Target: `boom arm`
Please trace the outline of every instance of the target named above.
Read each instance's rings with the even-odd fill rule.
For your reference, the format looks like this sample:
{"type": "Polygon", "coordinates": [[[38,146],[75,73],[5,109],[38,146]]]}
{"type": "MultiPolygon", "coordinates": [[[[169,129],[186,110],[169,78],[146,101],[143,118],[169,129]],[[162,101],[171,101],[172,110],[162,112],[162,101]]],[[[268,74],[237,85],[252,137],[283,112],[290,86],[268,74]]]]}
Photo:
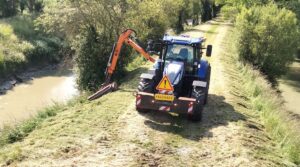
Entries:
{"type": "Polygon", "coordinates": [[[114,72],[116,68],[116,66],[123,44],[125,43],[129,45],[142,55],[144,57],[148,60],[154,63],[155,61],[155,59],[153,58],[141,47],[130,38],[133,33],[135,33],[135,31],[131,29],[127,29],[120,35],[117,43],[113,51],[111,59],[111,62],[108,63],[107,72],[107,76],[106,80],[108,80],[104,83],[109,83],[110,81],[111,76],[114,72]]]}
{"type": "Polygon", "coordinates": [[[135,33],[135,31],[131,29],[127,29],[120,35],[118,41],[114,47],[109,60],[107,67],[106,74],[106,78],[104,83],[102,84],[100,89],[95,93],[89,97],[88,98],[89,100],[93,100],[100,97],[105,94],[109,92],[113,91],[117,89],[117,84],[113,82],[114,83],[110,83],[111,77],[115,70],[118,59],[123,45],[125,43],[131,46],[132,47],[144,57],[148,60],[154,63],[155,61],[155,59],[153,58],[141,47],[131,38],[133,33],[135,33]]]}

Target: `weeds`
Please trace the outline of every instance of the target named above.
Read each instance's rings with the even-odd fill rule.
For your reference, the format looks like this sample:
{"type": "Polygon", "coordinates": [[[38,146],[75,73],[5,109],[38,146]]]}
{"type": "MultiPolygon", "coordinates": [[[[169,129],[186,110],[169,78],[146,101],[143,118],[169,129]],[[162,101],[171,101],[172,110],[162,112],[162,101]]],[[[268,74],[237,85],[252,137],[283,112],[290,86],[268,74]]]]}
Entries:
{"type": "Polygon", "coordinates": [[[48,118],[56,116],[59,112],[63,111],[64,105],[60,104],[56,104],[52,106],[44,109],[45,110],[40,111],[37,116],[26,121],[22,123],[15,127],[9,126],[5,126],[0,134],[0,147],[2,147],[8,144],[14,143],[22,140],[27,136],[34,130],[40,126],[42,122],[48,118]]]}
{"type": "Polygon", "coordinates": [[[300,165],[300,143],[299,124],[283,107],[283,102],[276,91],[272,87],[265,77],[263,76],[256,70],[250,65],[241,63],[238,59],[238,54],[234,47],[231,45],[234,38],[233,32],[230,32],[227,36],[231,38],[226,44],[227,48],[227,52],[225,57],[228,57],[227,65],[237,71],[240,71],[239,76],[239,82],[233,83],[235,87],[245,91],[251,105],[252,109],[258,113],[268,133],[278,144],[277,144],[284,156],[288,157],[290,161],[300,165]]]}

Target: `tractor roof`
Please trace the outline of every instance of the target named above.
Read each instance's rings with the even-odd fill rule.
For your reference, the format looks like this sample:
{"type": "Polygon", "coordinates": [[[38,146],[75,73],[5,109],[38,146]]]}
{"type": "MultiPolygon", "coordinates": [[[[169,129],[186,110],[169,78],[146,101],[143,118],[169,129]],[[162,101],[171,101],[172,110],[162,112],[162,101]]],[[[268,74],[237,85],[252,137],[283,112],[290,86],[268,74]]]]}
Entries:
{"type": "Polygon", "coordinates": [[[193,44],[200,44],[205,41],[205,38],[201,37],[202,38],[191,38],[187,36],[184,35],[180,36],[173,36],[165,35],[163,39],[163,41],[168,42],[174,44],[190,45],[193,44]]]}

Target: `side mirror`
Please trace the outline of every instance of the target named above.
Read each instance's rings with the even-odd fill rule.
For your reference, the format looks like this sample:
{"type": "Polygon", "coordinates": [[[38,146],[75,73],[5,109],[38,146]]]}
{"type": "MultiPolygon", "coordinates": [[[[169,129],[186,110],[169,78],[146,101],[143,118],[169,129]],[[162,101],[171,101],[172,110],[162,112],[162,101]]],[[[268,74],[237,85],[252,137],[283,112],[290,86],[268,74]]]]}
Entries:
{"type": "Polygon", "coordinates": [[[212,53],[212,45],[208,45],[206,49],[206,55],[207,57],[211,57],[212,53]]]}
{"type": "Polygon", "coordinates": [[[146,51],[150,54],[154,54],[159,55],[160,53],[158,48],[157,47],[158,44],[156,42],[155,44],[153,40],[148,40],[147,45],[146,51]]]}

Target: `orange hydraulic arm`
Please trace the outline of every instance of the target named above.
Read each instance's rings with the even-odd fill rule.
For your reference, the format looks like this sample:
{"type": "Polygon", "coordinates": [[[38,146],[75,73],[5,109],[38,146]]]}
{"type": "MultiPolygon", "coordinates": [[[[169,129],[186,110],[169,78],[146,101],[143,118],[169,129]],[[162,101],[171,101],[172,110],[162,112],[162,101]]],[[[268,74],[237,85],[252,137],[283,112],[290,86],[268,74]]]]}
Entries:
{"type": "Polygon", "coordinates": [[[127,29],[120,35],[116,46],[113,52],[111,63],[108,64],[107,71],[107,75],[110,76],[114,73],[116,66],[120,53],[122,47],[125,42],[127,44],[134,48],[137,52],[141,53],[146,59],[154,63],[155,61],[155,59],[150,56],[144,49],[137,44],[130,38],[133,33],[135,33],[135,31],[131,29],[127,29]]]}
{"type": "Polygon", "coordinates": [[[135,31],[131,29],[127,29],[120,35],[117,43],[114,48],[110,58],[109,62],[107,66],[106,77],[104,84],[102,84],[101,88],[95,93],[89,97],[88,98],[89,100],[93,100],[100,97],[105,94],[109,92],[113,91],[117,89],[117,87],[116,83],[110,83],[111,77],[114,72],[116,68],[117,63],[123,44],[125,43],[131,46],[132,47],[143,56],[148,60],[154,63],[155,61],[155,59],[153,58],[141,47],[132,39],[132,34],[135,34],[135,31]]]}

